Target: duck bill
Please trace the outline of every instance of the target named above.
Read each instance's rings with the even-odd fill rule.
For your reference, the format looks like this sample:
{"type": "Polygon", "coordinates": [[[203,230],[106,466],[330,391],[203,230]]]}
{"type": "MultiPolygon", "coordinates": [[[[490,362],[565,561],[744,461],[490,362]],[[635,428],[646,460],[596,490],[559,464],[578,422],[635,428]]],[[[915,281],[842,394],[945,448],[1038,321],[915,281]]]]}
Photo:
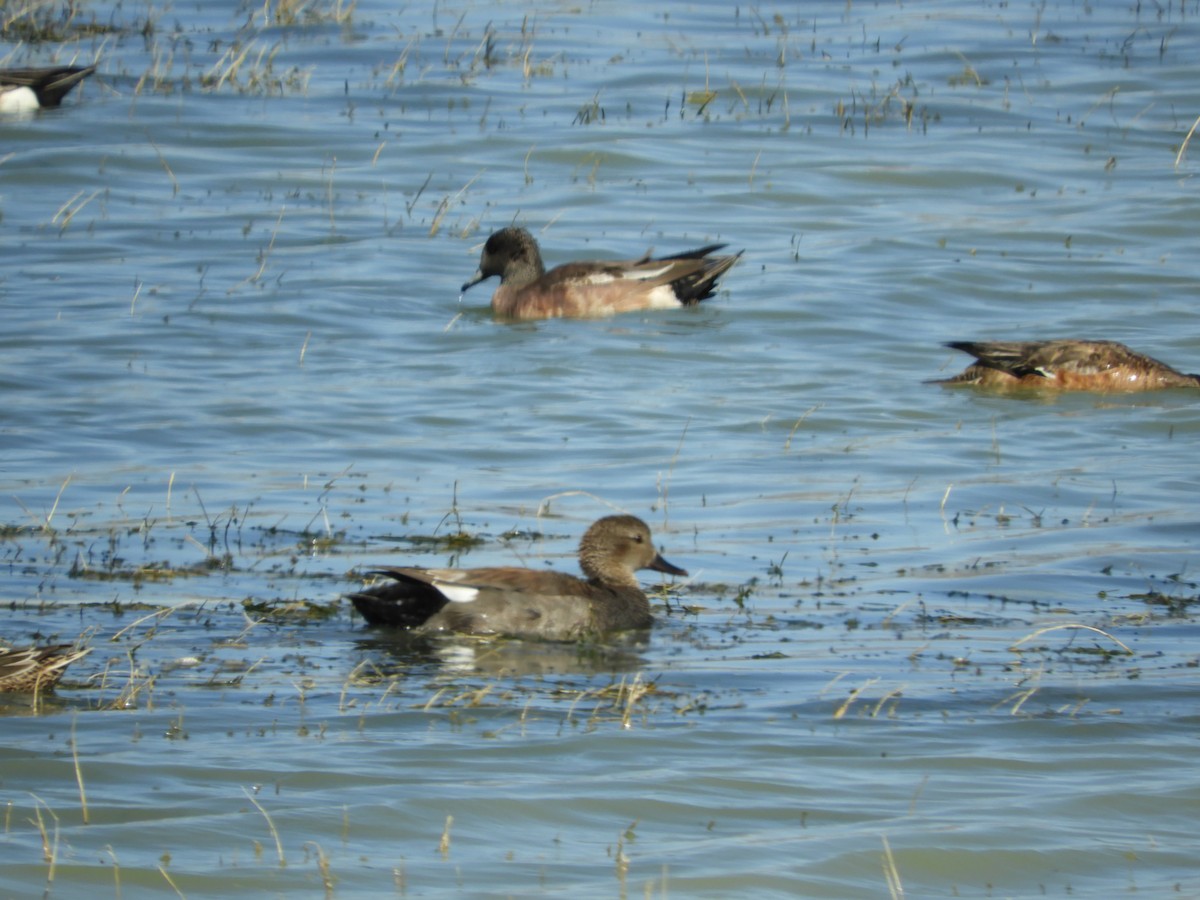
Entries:
{"type": "Polygon", "coordinates": [[[488,276],[484,275],[481,270],[477,270],[475,274],[466,282],[461,286],[461,291],[464,292],[475,285],[486,279],[488,276]]]}
{"type": "Polygon", "coordinates": [[[668,574],[684,577],[688,576],[688,571],[671,564],[660,555],[656,555],[655,559],[645,568],[668,574]]]}

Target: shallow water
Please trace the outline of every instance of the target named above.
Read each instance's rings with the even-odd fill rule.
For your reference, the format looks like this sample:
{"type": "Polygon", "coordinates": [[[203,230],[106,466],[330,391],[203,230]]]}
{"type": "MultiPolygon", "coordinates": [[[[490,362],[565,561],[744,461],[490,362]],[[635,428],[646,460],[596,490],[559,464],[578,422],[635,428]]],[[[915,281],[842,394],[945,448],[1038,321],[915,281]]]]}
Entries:
{"type": "Polygon", "coordinates": [[[361,2],[343,24],[319,3],[300,25],[270,21],[270,6],[216,9],[197,4],[147,10],[95,4],[87,10],[118,31],[46,45],[5,44],[4,66],[100,58],[100,71],[55,112],[0,122],[0,216],[10,262],[0,271],[2,636],[15,644],[85,635],[94,649],[35,715],[26,696],[0,703],[0,896],[334,894],[340,896],[889,896],[1200,896],[1194,845],[1196,714],[1196,397],[1182,390],[1137,396],[1001,397],[923,384],[966,366],[943,340],[1072,336],[1114,338],[1186,370],[1198,369],[1195,146],[1175,159],[1194,120],[1198,4],[1119,7],[1062,3],[1029,6],[935,3],[795,10],[723,4],[439,4],[434,12],[361,2]],[[692,575],[655,596],[656,628],[601,647],[418,643],[366,630],[338,598],[371,563],[574,565],[574,546],[587,523],[615,508],[645,517],[667,557],[692,575]],[[515,220],[535,231],[549,263],[726,243],[746,256],[701,308],[596,321],[496,323],[486,309],[491,283],[459,296],[488,232],[515,220]]]}

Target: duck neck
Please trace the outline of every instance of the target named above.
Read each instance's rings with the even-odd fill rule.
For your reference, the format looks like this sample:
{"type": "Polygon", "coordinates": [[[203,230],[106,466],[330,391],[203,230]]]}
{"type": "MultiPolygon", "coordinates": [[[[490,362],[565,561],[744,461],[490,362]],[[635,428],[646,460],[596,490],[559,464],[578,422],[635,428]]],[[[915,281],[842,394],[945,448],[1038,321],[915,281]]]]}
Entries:
{"type": "Polygon", "coordinates": [[[617,588],[632,589],[640,591],[640,586],[634,573],[622,567],[605,566],[601,559],[585,550],[580,555],[580,566],[589,583],[595,586],[613,589],[617,588]]]}
{"type": "Polygon", "coordinates": [[[536,281],[546,273],[539,255],[532,258],[517,258],[510,261],[506,267],[501,281],[515,289],[520,289],[536,281]]]}

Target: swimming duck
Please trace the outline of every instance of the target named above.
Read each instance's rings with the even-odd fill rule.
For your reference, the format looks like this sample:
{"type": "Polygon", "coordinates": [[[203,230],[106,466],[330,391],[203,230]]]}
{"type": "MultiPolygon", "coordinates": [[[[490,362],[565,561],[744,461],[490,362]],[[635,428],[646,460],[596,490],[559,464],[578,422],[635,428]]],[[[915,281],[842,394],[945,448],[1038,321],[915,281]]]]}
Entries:
{"type": "Polygon", "coordinates": [[[371,571],[391,580],[348,596],[369,624],[404,628],[423,634],[456,633],[475,635],[494,635],[562,641],[579,640],[602,633],[649,627],[652,622],[651,607],[634,574],[637,569],[648,569],[684,577],[688,572],[667,562],[655,549],[648,525],[632,514],[602,517],[589,527],[579,545],[579,564],[587,580],[564,573],[516,567],[450,569],[383,567],[371,571]]]}
{"type": "Polygon", "coordinates": [[[463,291],[492,276],[500,276],[500,284],[493,295],[491,305],[495,315],[520,319],[567,317],[601,317],[634,310],[682,307],[696,304],[714,294],[718,280],[742,255],[711,256],[726,245],[716,244],[669,256],[622,261],[576,261],[546,271],[537,243],[528,230],[518,227],[507,227],[492,234],[485,243],[477,273],[461,287],[463,291]]]}

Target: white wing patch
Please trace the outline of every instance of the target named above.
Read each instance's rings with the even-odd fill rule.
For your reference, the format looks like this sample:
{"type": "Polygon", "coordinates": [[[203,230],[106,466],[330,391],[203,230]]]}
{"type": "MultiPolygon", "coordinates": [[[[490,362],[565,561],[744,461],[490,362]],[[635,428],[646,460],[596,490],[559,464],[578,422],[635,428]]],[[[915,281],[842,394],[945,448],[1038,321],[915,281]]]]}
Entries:
{"type": "Polygon", "coordinates": [[[479,593],[478,588],[435,580],[433,584],[444,597],[451,602],[458,603],[468,603],[476,600],[479,593]]]}
{"type": "Polygon", "coordinates": [[[623,277],[632,280],[647,281],[654,280],[666,274],[675,264],[675,262],[668,262],[657,269],[648,269],[640,267],[638,269],[626,272],[623,277]]]}
{"type": "Polygon", "coordinates": [[[600,270],[592,272],[580,279],[585,283],[595,285],[609,284],[620,281],[653,281],[667,274],[675,263],[668,262],[661,267],[652,269],[641,267],[634,269],[619,270],[616,274],[607,270],[600,270]]]}

